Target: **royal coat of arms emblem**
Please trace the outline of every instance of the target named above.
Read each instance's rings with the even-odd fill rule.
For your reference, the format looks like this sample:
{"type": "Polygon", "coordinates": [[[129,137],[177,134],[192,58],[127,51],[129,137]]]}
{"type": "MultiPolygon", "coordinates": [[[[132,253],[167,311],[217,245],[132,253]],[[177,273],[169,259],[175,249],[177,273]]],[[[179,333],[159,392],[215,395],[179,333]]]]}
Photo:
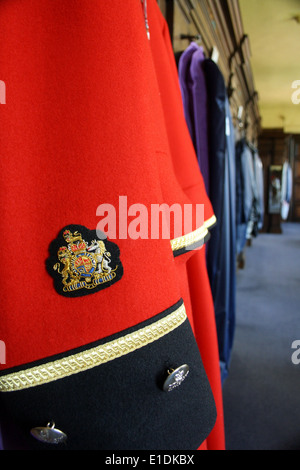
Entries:
{"type": "Polygon", "coordinates": [[[48,272],[54,279],[54,284],[57,292],[62,295],[69,297],[74,297],[86,295],[96,292],[109,286],[121,279],[123,272],[123,268],[120,259],[120,251],[118,246],[114,243],[108,240],[102,232],[100,238],[95,230],[90,230],[83,226],[75,225],[70,225],[62,229],[57,237],[51,244],[49,249],[50,255],[46,263],[48,272]]]}

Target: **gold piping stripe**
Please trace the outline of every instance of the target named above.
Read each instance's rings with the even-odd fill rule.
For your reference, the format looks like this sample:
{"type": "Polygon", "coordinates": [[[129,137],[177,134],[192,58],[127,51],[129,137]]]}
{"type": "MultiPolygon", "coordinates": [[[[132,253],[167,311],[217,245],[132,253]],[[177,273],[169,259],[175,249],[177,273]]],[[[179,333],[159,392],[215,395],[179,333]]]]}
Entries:
{"type": "Polygon", "coordinates": [[[187,318],[185,307],[183,303],[177,310],[156,322],[127,335],[85,351],[38,366],[0,377],[0,392],[7,392],[21,390],[51,382],[98,366],[135,351],[161,338],[180,326],[187,318]]]}
{"type": "Polygon", "coordinates": [[[208,233],[207,227],[203,226],[196,230],[186,235],[171,240],[171,246],[173,251],[175,251],[192,245],[197,242],[201,240],[204,240],[208,233]]]}

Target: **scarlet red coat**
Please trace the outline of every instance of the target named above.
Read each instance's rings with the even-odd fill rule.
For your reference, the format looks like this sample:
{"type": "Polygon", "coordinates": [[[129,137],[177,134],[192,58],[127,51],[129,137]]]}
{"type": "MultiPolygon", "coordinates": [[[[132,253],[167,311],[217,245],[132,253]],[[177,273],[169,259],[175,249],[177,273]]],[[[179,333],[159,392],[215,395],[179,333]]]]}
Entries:
{"type": "MultiPolygon", "coordinates": [[[[43,449],[55,444],[34,439],[37,432],[42,437],[53,429],[60,429],[68,436],[66,449],[196,449],[207,436],[215,423],[215,404],[190,324],[193,320],[189,306],[184,306],[182,285],[173,256],[181,253],[190,238],[175,239],[128,239],[105,240],[103,255],[91,256],[97,240],[97,208],[105,202],[117,208],[120,195],[127,195],[128,204],[141,203],[150,210],[151,204],[190,202],[171,168],[171,156],[167,137],[160,125],[163,114],[141,3],[137,0],[104,2],[84,1],[72,5],[56,0],[25,0],[18,2],[3,2],[0,6],[0,24],[2,39],[0,58],[1,79],[7,84],[6,104],[2,106],[0,181],[2,206],[1,223],[2,240],[0,277],[2,302],[0,336],[6,347],[6,364],[1,364],[0,383],[0,417],[5,449],[43,449]],[[189,375],[181,386],[169,393],[163,392],[163,383],[174,368],[186,363],[190,366],[189,375]],[[105,254],[115,276],[101,273],[97,259],[105,254]]],[[[203,244],[205,228],[193,225],[193,232],[200,228],[194,241],[203,244]]]]}

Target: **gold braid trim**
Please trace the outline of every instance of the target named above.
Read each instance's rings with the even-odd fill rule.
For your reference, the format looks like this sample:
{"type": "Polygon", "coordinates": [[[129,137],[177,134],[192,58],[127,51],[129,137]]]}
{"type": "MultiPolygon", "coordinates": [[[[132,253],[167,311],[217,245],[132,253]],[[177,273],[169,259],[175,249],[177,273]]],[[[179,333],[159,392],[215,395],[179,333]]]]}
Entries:
{"type": "Polygon", "coordinates": [[[214,214],[211,218],[204,222],[204,226],[208,229],[212,228],[217,222],[217,219],[215,215],[214,214]]]}
{"type": "Polygon", "coordinates": [[[203,226],[198,229],[186,235],[171,240],[171,247],[173,251],[176,251],[183,248],[188,247],[202,240],[204,241],[205,237],[208,235],[208,231],[206,227],[204,226],[203,226]]]}
{"type": "Polygon", "coordinates": [[[177,310],[156,322],[127,335],[85,351],[38,366],[0,377],[0,392],[7,392],[21,390],[36,386],[45,384],[81,372],[88,370],[128,354],[137,350],[161,338],[177,328],[187,319],[186,311],[183,304],[177,310]]]}
{"type": "Polygon", "coordinates": [[[211,218],[204,222],[203,226],[188,234],[171,240],[171,247],[173,251],[175,251],[183,248],[188,247],[202,240],[203,242],[208,234],[208,229],[212,227],[216,222],[217,220],[215,216],[212,216],[211,218]]]}

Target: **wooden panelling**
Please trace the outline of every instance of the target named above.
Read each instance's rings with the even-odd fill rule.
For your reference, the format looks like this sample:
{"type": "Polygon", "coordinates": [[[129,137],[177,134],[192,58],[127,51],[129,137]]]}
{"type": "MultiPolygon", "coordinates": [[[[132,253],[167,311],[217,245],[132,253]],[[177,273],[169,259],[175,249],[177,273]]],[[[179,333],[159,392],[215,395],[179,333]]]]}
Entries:
{"type": "Polygon", "coordinates": [[[297,222],[298,221],[300,220],[300,203],[296,203],[298,204],[295,204],[294,211],[294,218],[297,222]]]}
{"type": "Polygon", "coordinates": [[[293,188],[288,221],[300,221],[300,135],[293,135],[285,134],[283,129],[265,129],[260,134],[258,142],[258,150],[264,166],[265,176],[265,220],[264,231],[271,232],[271,231],[276,232],[279,228],[281,224],[281,217],[276,215],[268,214],[268,183],[269,169],[271,165],[282,165],[286,162],[289,162],[293,171],[293,188]]]}
{"type": "Polygon", "coordinates": [[[157,0],[158,6],[159,4],[160,10],[161,10],[163,15],[164,15],[165,18],[166,16],[166,0],[157,0]]]}
{"type": "Polygon", "coordinates": [[[290,144],[289,146],[290,150],[289,155],[289,159],[293,169],[293,191],[291,209],[291,220],[299,222],[300,220],[300,135],[294,135],[290,137],[290,144]]]}
{"type": "Polygon", "coordinates": [[[211,57],[212,50],[215,46],[219,53],[218,65],[223,75],[228,90],[233,89],[232,95],[229,91],[231,109],[234,122],[238,128],[242,129],[248,139],[257,145],[257,138],[261,130],[258,97],[255,89],[250,62],[251,53],[250,42],[244,31],[238,0],[158,0],[159,5],[168,22],[175,54],[186,49],[193,39],[202,46],[207,57],[211,57]],[[243,106],[242,122],[237,121],[239,106],[243,106]],[[182,35],[191,37],[191,39],[183,39],[182,35]]]}

